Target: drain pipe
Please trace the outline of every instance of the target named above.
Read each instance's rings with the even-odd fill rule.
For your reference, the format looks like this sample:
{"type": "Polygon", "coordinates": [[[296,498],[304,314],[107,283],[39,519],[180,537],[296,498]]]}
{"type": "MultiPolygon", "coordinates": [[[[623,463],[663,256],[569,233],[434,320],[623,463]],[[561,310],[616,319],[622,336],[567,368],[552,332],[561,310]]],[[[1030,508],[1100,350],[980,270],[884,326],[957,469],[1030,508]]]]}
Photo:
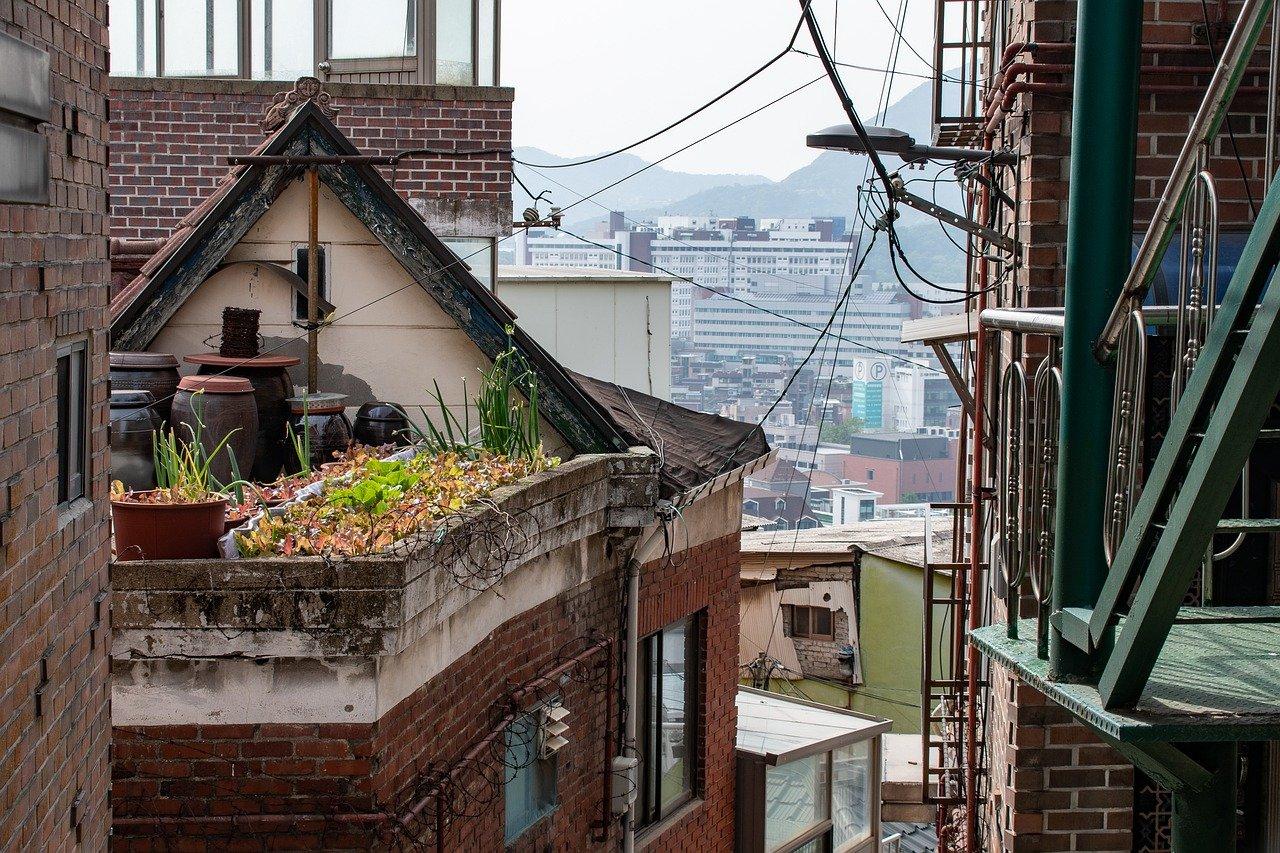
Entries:
{"type": "Polygon", "coordinates": [[[674,507],[668,502],[662,501],[657,510],[659,521],[646,529],[647,533],[627,561],[626,582],[627,586],[624,709],[624,755],[614,779],[625,769],[626,787],[624,791],[626,810],[622,817],[624,853],[633,853],[635,846],[636,824],[636,804],[638,797],[638,735],[637,712],[639,685],[639,608],[641,569],[646,562],[660,555],[659,546],[663,543],[665,526],[675,517],[674,507]]]}

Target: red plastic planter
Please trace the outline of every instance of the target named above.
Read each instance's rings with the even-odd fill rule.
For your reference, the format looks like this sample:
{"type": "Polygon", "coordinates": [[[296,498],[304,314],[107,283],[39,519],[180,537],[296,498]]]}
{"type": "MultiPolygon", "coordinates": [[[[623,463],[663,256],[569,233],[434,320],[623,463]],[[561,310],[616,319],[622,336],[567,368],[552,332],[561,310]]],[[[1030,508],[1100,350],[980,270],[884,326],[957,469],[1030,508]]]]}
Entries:
{"type": "Polygon", "coordinates": [[[151,504],[128,501],[111,501],[117,561],[152,559],[193,559],[218,557],[217,541],[224,533],[228,500],[220,499],[192,504],[151,504]]]}

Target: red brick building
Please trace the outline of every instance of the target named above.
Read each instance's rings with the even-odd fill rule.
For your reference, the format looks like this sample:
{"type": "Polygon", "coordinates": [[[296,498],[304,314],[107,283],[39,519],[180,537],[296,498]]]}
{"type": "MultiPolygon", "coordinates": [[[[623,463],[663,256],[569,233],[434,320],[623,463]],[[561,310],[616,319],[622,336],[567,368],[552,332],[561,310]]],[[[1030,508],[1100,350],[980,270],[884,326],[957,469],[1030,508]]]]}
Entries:
{"type": "MultiPolygon", "coordinates": [[[[999,851],[1046,850],[1169,851],[1169,792],[1135,768],[1064,709],[999,664],[991,664],[988,690],[979,697],[978,842],[972,849],[999,851]]],[[[994,148],[1019,154],[1018,184],[1008,169],[1000,173],[1005,189],[1018,205],[1010,211],[997,202],[996,220],[1005,234],[1018,237],[1020,266],[987,305],[1012,308],[1062,306],[1065,272],[1077,4],[1059,0],[1009,0],[994,17],[985,17],[980,42],[988,57],[975,113],[961,123],[942,121],[940,143],[979,145],[988,137],[994,148]]],[[[1241,4],[1149,0],[1145,5],[1139,97],[1134,222],[1135,248],[1148,225],[1241,4]]],[[[1224,286],[1265,188],[1262,163],[1266,49],[1261,46],[1204,165],[1213,176],[1220,202],[1224,286]]],[[[1029,376],[1055,342],[1028,334],[1016,347],[1009,334],[989,337],[999,354],[988,380],[987,412],[993,432],[999,416],[998,379],[1007,364],[1021,359],[1029,376]]],[[[972,476],[966,501],[979,489],[999,492],[996,457],[1005,451],[998,438],[988,453],[986,470],[972,476]]],[[[1175,302],[1176,264],[1167,259],[1152,288],[1154,305],[1175,302]]],[[[1150,406],[1148,451],[1152,453],[1168,417],[1168,393],[1150,406]]],[[[984,622],[1005,622],[1007,615],[998,578],[994,578],[994,612],[984,622]]],[[[1275,769],[1257,769],[1268,761],[1255,752],[1255,784],[1273,784],[1275,769]]],[[[1242,819],[1255,837],[1262,820],[1256,811],[1242,819]]],[[[1034,615],[1034,600],[1026,591],[1022,616],[1034,615]]],[[[989,6],[976,1],[950,4],[954,10],[989,6]]],[[[1000,556],[991,544],[992,572],[1000,556]]],[[[996,513],[996,502],[984,502],[986,512],[996,513]]]]}
{"type": "Polygon", "coordinates": [[[337,0],[259,7],[245,0],[211,6],[210,19],[169,8],[163,21],[135,3],[112,1],[111,154],[110,183],[115,284],[124,285],[180,220],[226,173],[228,156],[249,153],[263,136],[259,122],[278,94],[290,90],[298,75],[319,76],[337,112],[336,124],[366,154],[389,154],[419,148],[419,153],[382,170],[439,236],[462,251],[480,279],[491,286],[496,267],[494,241],[511,233],[511,88],[498,86],[499,0],[415,0],[406,6],[337,0]]]}
{"type": "Polygon", "coordinates": [[[101,850],[107,847],[109,715],[108,693],[107,360],[106,34],[103,3],[0,3],[0,67],[7,69],[0,93],[0,307],[0,675],[0,755],[0,848],[7,850],[101,850]]]}
{"type": "Polygon", "coordinates": [[[956,443],[944,436],[915,435],[896,433],[864,433],[852,437],[849,455],[840,458],[842,479],[857,482],[883,495],[878,501],[883,504],[914,503],[951,500],[955,494],[956,472],[956,443]]]}
{"type": "MultiPolygon", "coordinates": [[[[372,254],[371,277],[403,276],[436,313],[431,326],[414,325],[410,342],[446,343],[465,358],[393,364],[427,388],[514,346],[537,375],[544,447],[567,461],[464,508],[454,520],[386,552],[360,557],[284,556],[247,559],[121,560],[113,568],[114,834],[120,849],[151,849],[160,837],[180,832],[196,849],[269,849],[291,844],[313,849],[380,849],[399,844],[431,849],[611,849],[631,826],[651,850],[729,844],[733,829],[741,478],[769,458],[762,431],[567,372],[515,325],[515,318],[449,251],[379,173],[356,160],[317,169],[317,197],[327,199],[326,222],[339,222],[344,242],[372,254]],[[637,755],[639,768],[616,761],[637,755]]],[[[303,173],[258,162],[226,173],[216,189],[112,303],[112,339],[139,349],[158,348],[190,303],[251,298],[236,290],[219,290],[226,264],[264,221],[285,223],[269,245],[286,245],[306,201],[295,192],[303,173]]],[[[263,147],[264,156],[359,156],[314,92],[291,110],[263,147]]],[[[253,292],[289,287],[262,278],[253,292]]]]}

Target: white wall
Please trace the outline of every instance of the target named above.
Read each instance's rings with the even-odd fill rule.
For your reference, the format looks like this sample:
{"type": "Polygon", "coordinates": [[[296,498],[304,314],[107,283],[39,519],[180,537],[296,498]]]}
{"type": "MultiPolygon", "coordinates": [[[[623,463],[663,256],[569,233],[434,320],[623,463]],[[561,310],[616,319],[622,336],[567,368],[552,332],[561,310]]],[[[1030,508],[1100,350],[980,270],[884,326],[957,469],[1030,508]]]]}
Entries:
{"type": "Polygon", "coordinates": [[[662,398],[670,400],[671,306],[671,279],[659,275],[574,268],[499,266],[496,294],[517,314],[519,324],[563,364],[572,370],[662,398]]]}
{"type": "MultiPolygon", "coordinates": [[[[446,404],[460,414],[480,387],[480,372],[489,368],[489,360],[458,325],[421,287],[369,230],[322,184],[320,189],[319,238],[328,259],[329,299],[336,308],[336,321],[319,332],[320,390],[347,393],[349,411],[372,399],[401,403],[415,420],[421,420],[420,405],[438,420],[439,409],[431,394],[437,381],[446,404]]],[[[159,333],[148,349],[178,355],[216,351],[223,306],[261,309],[261,333],[276,354],[305,355],[305,341],[293,323],[293,291],[279,279],[262,273],[254,264],[237,264],[217,271],[199,286],[159,333]]],[[[294,245],[306,242],[308,205],[304,183],[296,181],[288,186],[244,237],[228,253],[226,261],[271,261],[292,269],[294,245]]],[[[544,420],[543,439],[548,453],[565,457],[572,455],[563,439],[544,420]]],[[[296,387],[305,388],[306,366],[301,364],[289,370],[296,387]]],[[[195,372],[191,365],[183,365],[183,373],[195,372]]]]}

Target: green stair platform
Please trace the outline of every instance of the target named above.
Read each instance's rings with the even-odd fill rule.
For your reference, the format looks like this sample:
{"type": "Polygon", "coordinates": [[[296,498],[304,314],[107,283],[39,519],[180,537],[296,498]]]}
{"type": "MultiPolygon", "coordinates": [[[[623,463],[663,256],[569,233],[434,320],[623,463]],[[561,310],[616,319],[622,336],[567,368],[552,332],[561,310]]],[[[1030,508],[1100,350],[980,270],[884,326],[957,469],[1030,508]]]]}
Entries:
{"type": "MultiPolygon", "coordinates": [[[[1108,740],[1134,744],[1213,742],[1280,739],[1280,607],[1221,608],[1183,608],[1156,659],[1152,672],[1137,703],[1132,708],[1106,709],[1096,686],[1049,681],[1048,661],[1037,657],[1035,620],[1021,620],[1018,634],[1031,639],[1009,639],[1006,625],[998,624],[974,630],[971,640],[989,658],[1017,672],[1022,679],[1068,710],[1108,740]]],[[[1124,633],[1123,619],[1117,632],[1124,633]]]]}

